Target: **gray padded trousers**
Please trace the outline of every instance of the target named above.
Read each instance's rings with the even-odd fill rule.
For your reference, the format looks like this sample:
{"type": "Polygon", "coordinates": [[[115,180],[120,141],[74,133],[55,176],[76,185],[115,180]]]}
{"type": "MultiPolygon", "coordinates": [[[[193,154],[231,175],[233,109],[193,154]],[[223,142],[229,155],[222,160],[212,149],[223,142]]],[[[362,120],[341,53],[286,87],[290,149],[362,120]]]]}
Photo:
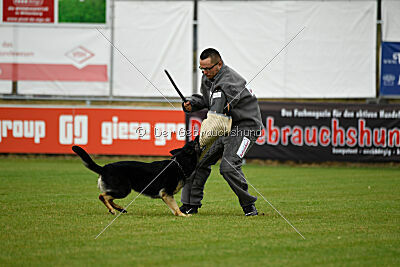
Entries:
{"type": "Polygon", "coordinates": [[[257,199],[257,197],[250,195],[248,191],[248,185],[241,169],[243,158],[257,139],[259,132],[259,128],[241,127],[242,128],[232,130],[229,136],[221,137],[216,140],[210,149],[203,158],[197,165],[196,169],[186,181],[181,194],[181,203],[186,204],[201,206],[201,201],[203,198],[203,194],[204,186],[211,172],[211,166],[217,163],[217,162],[222,156],[220,167],[220,172],[238,198],[239,202],[242,207],[253,204],[257,199]]]}

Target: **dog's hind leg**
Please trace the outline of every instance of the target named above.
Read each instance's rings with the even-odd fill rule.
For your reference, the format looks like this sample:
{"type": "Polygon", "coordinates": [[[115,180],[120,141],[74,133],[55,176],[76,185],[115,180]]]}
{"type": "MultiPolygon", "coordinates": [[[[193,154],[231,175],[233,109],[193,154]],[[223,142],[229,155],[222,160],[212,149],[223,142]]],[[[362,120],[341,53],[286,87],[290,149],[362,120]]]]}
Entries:
{"type": "Polygon", "coordinates": [[[117,210],[121,212],[122,213],[127,213],[127,211],[122,207],[115,203],[114,203],[113,199],[110,199],[109,201],[112,207],[117,210]]]}
{"type": "Polygon", "coordinates": [[[159,194],[160,195],[162,199],[170,209],[175,216],[179,216],[186,217],[191,216],[181,212],[175,200],[173,195],[171,195],[167,194],[164,190],[161,190],[159,194]]]}
{"type": "Polygon", "coordinates": [[[100,201],[104,202],[103,203],[108,209],[111,214],[115,215],[116,213],[114,209],[110,203],[111,201],[112,203],[113,198],[114,197],[112,197],[106,193],[101,193],[99,196],[100,201]]]}

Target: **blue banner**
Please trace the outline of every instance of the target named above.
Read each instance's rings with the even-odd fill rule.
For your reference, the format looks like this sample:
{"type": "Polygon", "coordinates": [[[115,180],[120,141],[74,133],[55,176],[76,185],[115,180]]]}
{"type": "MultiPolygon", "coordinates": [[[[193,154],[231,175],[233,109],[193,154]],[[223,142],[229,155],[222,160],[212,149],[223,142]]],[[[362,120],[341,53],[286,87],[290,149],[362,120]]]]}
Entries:
{"type": "Polygon", "coordinates": [[[400,42],[382,42],[382,55],[381,66],[380,89],[380,95],[400,95],[400,42]]]}

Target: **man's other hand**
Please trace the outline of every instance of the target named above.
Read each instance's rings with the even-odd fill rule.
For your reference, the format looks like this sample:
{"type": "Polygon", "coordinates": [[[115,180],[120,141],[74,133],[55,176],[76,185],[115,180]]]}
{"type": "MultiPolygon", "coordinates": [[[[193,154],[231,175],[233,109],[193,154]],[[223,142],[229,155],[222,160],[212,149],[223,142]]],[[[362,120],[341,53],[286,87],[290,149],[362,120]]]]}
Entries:
{"type": "Polygon", "coordinates": [[[188,102],[183,103],[184,109],[189,112],[190,112],[192,111],[192,107],[190,101],[186,101],[188,102]]]}

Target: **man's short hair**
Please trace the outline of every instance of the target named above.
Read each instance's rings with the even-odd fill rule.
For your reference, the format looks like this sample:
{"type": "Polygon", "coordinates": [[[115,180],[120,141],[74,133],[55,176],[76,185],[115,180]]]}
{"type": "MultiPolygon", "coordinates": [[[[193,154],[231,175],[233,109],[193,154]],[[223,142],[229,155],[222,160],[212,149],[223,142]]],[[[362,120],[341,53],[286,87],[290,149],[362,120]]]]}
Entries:
{"type": "Polygon", "coordinates": [[[200,58],[202,60],[204,60],[208,58],[211,58],[211,62],[214,63],[216,63],[220,61],[221,59],[221,57],[219,53],[216,49],[212,48],[207,48],[201,53],[200,58]]]}

